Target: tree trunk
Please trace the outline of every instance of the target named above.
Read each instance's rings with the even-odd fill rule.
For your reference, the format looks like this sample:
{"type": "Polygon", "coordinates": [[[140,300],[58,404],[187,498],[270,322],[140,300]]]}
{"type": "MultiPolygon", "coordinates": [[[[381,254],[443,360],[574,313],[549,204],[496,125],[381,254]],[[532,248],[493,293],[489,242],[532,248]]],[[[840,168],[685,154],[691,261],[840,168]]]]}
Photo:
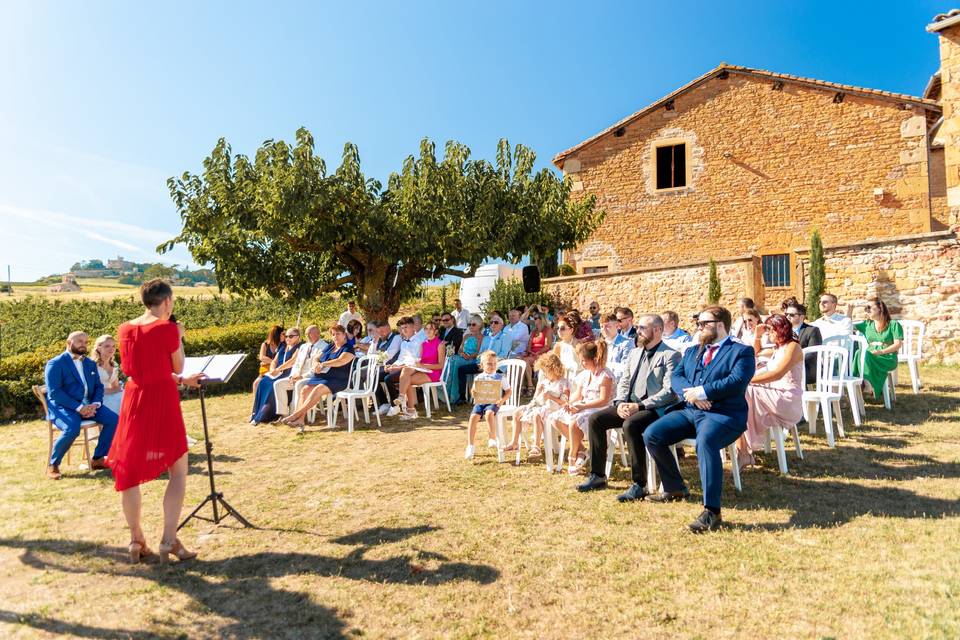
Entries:
{"type": "Polygon", "coordinates": [[[559,276],[559,261],[556,252],[545,256],[532,256],[540,268],[541,276],[545,278],[559,276]]]}
{"type": "Polygon", "coordinates": [[[394,314],[399,310],[400,302],[400,290],[393,287],[392,278],[385,268],[376,270],[367,270],[365,277],[362,282],[357,282],[357,288],[360,292],[358,303],[366,322],[375,321],[388,321],[390,315],[394,314]]]}

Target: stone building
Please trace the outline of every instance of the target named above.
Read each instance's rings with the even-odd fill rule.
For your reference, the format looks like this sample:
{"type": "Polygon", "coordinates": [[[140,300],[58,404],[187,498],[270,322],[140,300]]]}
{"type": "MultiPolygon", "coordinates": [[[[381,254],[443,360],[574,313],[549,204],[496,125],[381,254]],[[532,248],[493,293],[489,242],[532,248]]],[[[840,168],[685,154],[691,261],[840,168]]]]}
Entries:
{"type": "Polygon", "coordinates": [[[51,293],[77,292],[82,289],[77,281],[77,276],[73,273],[68,273],[61,276],[61,283],[48,287],[47,291],[51,293]]]}
{"type": "Polygon", "coordinates": [[[930,80],[922,98],[723,64],[661,99],[556,156],[553,163],[572,179],[574,197],[593,194],[607,219],[587,242],[564,256],[579,275],[545,280],[546,286],[581,308],[594,299],[606,307],[623,303],[640,310],[695,311],[706,299],[708,259],[717,260],[725,305],[744,295],[754,298],[762,308],[776,306],[788,295],[805,296],[810,235],[818,228],[825,246],[828,290],[859,307],[869,296],[881,295],[896,316],[927,321],[926,351],[932,359],[960,361],[960,179],[960,60],[960,12],[938,16],[928,29],[940,38],[941,68],[930,80]]]}

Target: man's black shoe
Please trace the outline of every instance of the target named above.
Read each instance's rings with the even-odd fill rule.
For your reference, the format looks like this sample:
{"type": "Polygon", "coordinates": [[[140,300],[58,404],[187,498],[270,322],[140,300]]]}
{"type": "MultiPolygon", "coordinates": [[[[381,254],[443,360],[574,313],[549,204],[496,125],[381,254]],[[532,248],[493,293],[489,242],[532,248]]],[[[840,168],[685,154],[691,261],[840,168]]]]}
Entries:
{"type": "Polygon", "coordinates": [[[585,482],[577,486],[577,490],[581,492],[586,492],[594,490],[602,489],[607,487],[607,478],[591,473],[585,482]]]}
{"type": "Polygon", "coordinates": [[[617,500],[622,503],[632,501],[642,500],[649,495],[645,488],[639,484],[633,483],[627,490],[627,491],[617,496],[617,500]]]}
{"type": "Polygon", "coordinates": [[[688,526],[691,532],[696,533],[703,533],[716,530],[721,526],[722,522],[721,516],[705,508],[697,519],[688,526]]]}
{"type": "Polygon", "coordinates": [[[675,492],[663,492],[649,495],[645,500],[661,503],[679,501],[683,500],[689,497],[689,491],[685,489],[684,490],[675,492]]]}

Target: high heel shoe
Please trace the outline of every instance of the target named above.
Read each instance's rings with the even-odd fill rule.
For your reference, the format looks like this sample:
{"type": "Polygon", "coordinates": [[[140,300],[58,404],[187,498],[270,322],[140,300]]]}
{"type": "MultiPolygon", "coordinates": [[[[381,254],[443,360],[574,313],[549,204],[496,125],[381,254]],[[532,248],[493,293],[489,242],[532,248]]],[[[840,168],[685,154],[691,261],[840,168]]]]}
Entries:
{"type": "Polygon", "coordinates": [[[131,564],[136,564],[142,562],[150,562],[156,555],[147,545],[144,540],[132,540],[128,546],[128,550],[130,555],[131,564]]]}
{"type": "Polygon", "coordinates": [[[172,554],[180,561],[193,559],[197,557],[197,553],[186,550],[178,538],[173,543],[169,543],[162,541],[159,545],[159,555],[161,563],[167,563],[169,559],[169,555],[172,554]]]}

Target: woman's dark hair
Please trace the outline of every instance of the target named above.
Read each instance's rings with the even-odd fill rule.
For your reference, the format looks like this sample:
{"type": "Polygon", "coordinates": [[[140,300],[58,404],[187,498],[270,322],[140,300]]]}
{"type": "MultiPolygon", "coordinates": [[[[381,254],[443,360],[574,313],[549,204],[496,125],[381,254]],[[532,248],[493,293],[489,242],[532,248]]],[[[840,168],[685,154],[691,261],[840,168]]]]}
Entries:
{"type": "Polygon", "coordinates": [[[424,323],[423,328],[425,331],[428,326],[433,328],[435,335],[438,336],[440,335],[440,330],[438,324],[431,320],[424,323]]]}
{"type": "Polygon", "coordinates": [[[273,346],[279,345],[280,341],[280,335],[284,332],[284,328],[280,325],[274,325],[269,331],[266,337],[266,341],[273,346]]]}
{"type": "Polygon", "coordinates": [[[782,312],[786,310],[789,306],[795,306],[799,304],[799,300],[795,296],[791,296],[786,299],[781,303],[780,307],[782,312]]]}
{"type": "Polygon", "coordinates": [[[148,308],[156,307],[161,304],[167,299],[172,297],[173,293],[171,286],[164,279],[156,278],[143,283],[140,288],[141,297],[143,305],[148,308]]]}
{"type": "Polygon", "coordinates": [[[879,297],[874,297],[876,298],[869,299],[868,302],[874,304],[879,309],[881,317],[883,321],[883,326],[885,327],[890,324],[891,320],[891,316],[889,310],[887,306],[879,297]]]}
{"type": "Polygon", "coordinates": [[[357,338],[362,337],[363,325],[359,320],[353,319],[348,322],[346,329],[349,335],[357,338]]]}
{"type": "Polygon", "coordinates": [[[765,324],[773,331],[775,344],[779,347],[791,342],[796,342],[798,341],[793,331],[793,328],[789,320],[783,314],[772,314],[766,319],[765,324]]]}

